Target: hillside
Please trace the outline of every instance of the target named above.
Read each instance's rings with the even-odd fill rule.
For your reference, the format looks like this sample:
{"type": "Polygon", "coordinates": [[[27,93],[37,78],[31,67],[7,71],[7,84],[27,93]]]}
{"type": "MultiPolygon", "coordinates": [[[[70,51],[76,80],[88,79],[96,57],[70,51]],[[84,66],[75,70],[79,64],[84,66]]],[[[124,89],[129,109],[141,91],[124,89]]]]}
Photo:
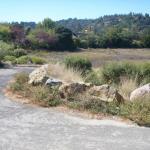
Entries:
{"type": "Polygon", "coordinates": [[[36,49],[59,50],[75,50],[78,48],[150,48],[150,15],[148,14],[142,15],[144,14],[137,14],[131,13],[127,15],[108,15],[95,19],[70,19],[57,21],[53,21],[49,18],[45,18],[42,22],[37,23],[33,22],[23,22],[17,23],[19,22],[5,23],[0,23],[0,40],[9,44],[14,44],[14,47],[29,49],[36,49]]]}
{"type": "Polygon", "coordinates": [[[101,17],[100,17],[96,19],[70,19],[57,21],[57,24],[65,27],[71,29],[74,33],[78,33],[87,31],[92,31],[97,34],[101,33],[105,28],[114,27],[125,28],[129,30],[142,31],[148,28],[150,28],[150,18],[149,14],[144,14],[146,15],[141,14],[137,14],[131,13],[127,15],[108,15],[101,17]]]}

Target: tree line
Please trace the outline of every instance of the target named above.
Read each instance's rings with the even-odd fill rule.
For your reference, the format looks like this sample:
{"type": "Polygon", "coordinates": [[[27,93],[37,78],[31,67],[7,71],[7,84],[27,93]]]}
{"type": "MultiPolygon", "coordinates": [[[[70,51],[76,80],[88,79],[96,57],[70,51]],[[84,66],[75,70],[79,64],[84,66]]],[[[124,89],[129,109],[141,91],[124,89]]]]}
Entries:
{"type": "Polygon", "coordinates": [[[61,20],[55,22],[48,18],[44,19],[43,21],[36,24],[35,22],[24,22],[0,23],[0,40],[7,43],[12,44],[17,48],[32,49],[36,49],[59,50],[75,50],[78,48],[150,48],[150,18],[149,14],[138,14],[130,13],[126,15],[114,15],[104,16],[97,19],[75,19],[61,20]]]}
{"type": "Polygon", "coordinates": [[[73,19],[61,20],[57,22],[57,24],[65,27],[68,28],[78,36],[78,38],[76,42],[79,47],[81,47],[88,48],[86,47],[95,48],[149,48],[150,46],[150,18],[149,14],[140,14],[130,13],[126,15],[108,15],[95,19],[73,19]]]}
{"type": "Polygon", "coordinates": [[[72,34],[73,34],[71,30],[62,26],[58,26],[55,22],[48,18],[46,18],[41,22],[37,24],[32,23],[34,22],[28,23],[23,22],[19,23],[18,22],[8,23],[1,23],[0,26],[0,41],[2,41],[10,44],[14,44],[15,48],[34,49],[38,49],[57,50],[72,50],[76,49],[75,42],[74,42],[72,34]]]}

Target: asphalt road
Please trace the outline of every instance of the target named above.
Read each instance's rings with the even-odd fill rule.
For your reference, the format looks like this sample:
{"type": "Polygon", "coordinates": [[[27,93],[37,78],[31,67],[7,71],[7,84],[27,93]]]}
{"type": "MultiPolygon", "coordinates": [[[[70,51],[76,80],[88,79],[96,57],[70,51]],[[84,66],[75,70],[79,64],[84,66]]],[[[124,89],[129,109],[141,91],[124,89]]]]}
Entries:
{"type": "Polygon", "coordinates": [[[3,95],[2,90],[7,84],[8,81],[10,80],[14,73],[24,70],[28,71],[31,69],[25,68],[15,68],[13,69],[0,69],[0,150],[150,150],[150,128],[139,127],[118,122],[109,120],[95,120],[85,119],[63,113],[52,109],[40,108],[32,106],[25,105],[10,101],[8,98],[3,95]]]}

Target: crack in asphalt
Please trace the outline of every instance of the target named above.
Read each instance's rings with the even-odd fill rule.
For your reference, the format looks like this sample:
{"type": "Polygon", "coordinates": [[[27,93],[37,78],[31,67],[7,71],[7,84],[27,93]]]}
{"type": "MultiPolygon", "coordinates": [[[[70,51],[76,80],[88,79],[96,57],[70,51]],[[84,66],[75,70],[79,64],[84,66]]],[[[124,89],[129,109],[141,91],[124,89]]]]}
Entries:
{"type": "Polygon", "coordinates": [[[56,110],[45,108],[31,106],[25,105],[15,102],[9,100],[9,98],[5,97],[2,91],[8,83],[15,73],[25,71],[30,72],[34,68],[23,67],[25,68],[0,69],[0,150],[110,150],[150,150],[150,128],[140,127],[132,125],[128,125],[124,123],[111,120],[99,120],[85,119],[63,113],[56,110]]]}

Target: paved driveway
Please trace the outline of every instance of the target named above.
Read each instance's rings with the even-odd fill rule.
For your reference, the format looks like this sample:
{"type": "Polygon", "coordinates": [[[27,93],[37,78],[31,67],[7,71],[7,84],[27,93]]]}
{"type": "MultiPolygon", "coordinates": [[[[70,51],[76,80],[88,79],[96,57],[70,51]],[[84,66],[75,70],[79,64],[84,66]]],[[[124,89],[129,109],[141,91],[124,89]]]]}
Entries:
{"type": "Polygon", "coordinates": [[[150,128],[139,127],[135,126],[126,125],[126,124],[109,120],[97,120],[83,119],[78,117],[72,116],[50,109],[40,108],[24,105],[11,101],[2,94],[2,90],[6,85],[9,80],[10,80],[14,73],[21,71],[30,71],[30,68],[15,68],[13,69],[5,69],[7,70],[0,69],[0,150],[150,150],[150,128]]]}

